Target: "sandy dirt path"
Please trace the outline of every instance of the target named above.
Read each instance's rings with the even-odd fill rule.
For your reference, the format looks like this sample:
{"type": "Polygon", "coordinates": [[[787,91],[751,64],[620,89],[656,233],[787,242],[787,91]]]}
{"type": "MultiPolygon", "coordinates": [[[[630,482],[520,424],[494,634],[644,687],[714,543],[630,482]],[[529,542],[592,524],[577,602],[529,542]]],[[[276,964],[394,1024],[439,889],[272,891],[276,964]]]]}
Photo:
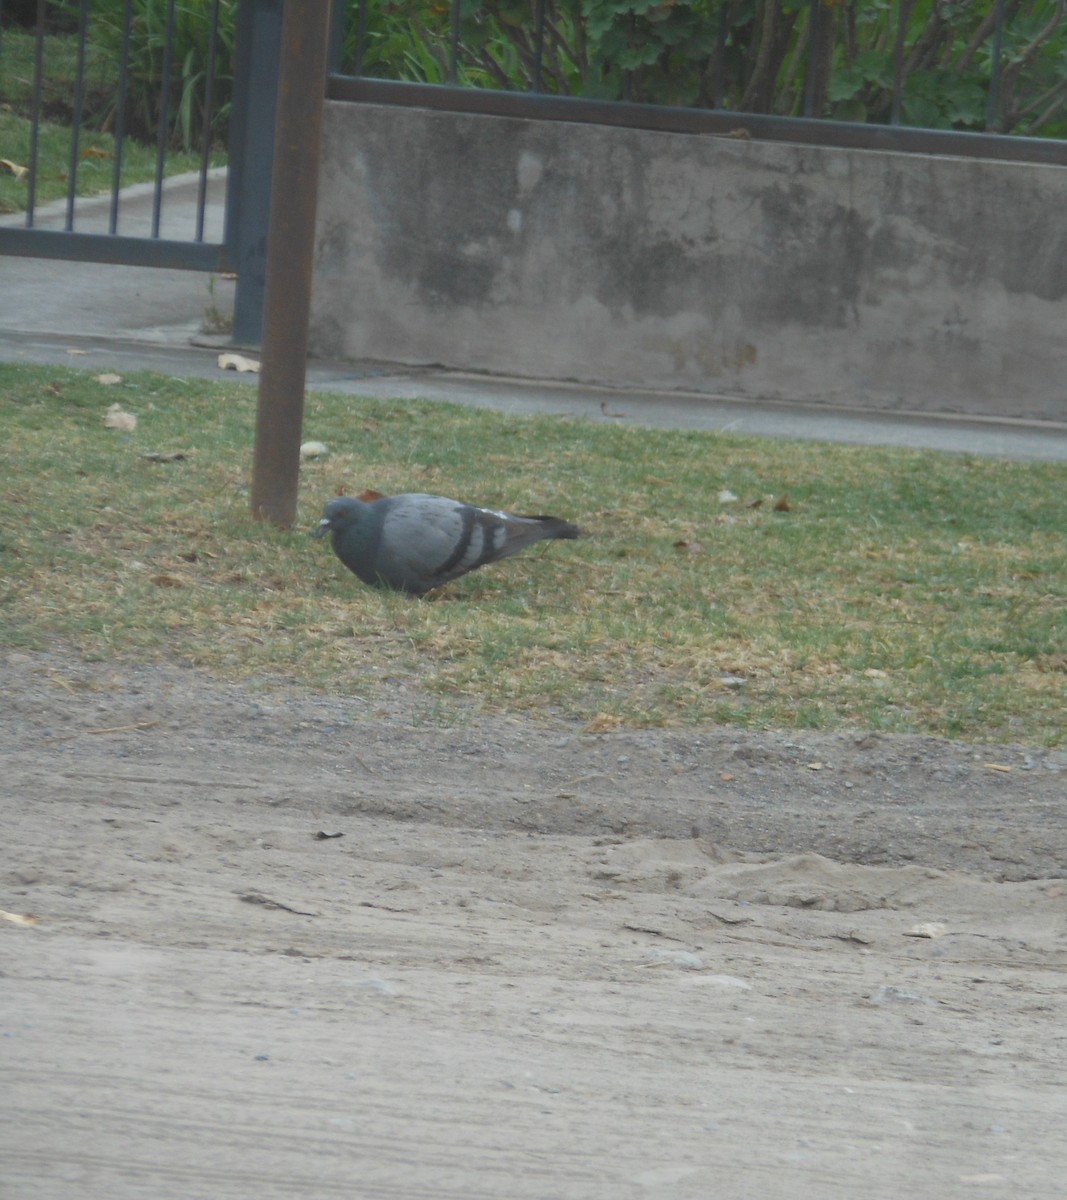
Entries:
{"type": "Polygon", "coordinates": [[[1067,755],[1017,747],[978,748],[915,738],[759,735],[727,731],[584,734],[580,729],[473,716],[441,728],[424,698],[404,688],[366,703],[220,685],[187,669],[74,664],[53,656],[8,654],[1,658],[4,835],[0,847],[0,908],[36,924],[0,920],[0,1192],[4,1200],[153,1197],[658,1198],[735,1200],[1063,1196],[1067,1167],[1067,867],[1067,755]]]}

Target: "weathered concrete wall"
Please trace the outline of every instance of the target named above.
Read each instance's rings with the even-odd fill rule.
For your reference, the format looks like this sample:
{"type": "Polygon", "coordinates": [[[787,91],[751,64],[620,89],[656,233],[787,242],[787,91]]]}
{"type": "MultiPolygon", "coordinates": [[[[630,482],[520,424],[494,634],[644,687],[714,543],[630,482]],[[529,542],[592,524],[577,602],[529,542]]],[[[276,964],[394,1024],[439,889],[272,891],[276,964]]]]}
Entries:
{"type": "Polygon", "coordinates": [[[861,406],[1067,419],[1067,168],[812,147],[330,102],[327,107],[313,311],[312,352],[322,357],[373,358],[550,379],[799,399],[861,406]]]}

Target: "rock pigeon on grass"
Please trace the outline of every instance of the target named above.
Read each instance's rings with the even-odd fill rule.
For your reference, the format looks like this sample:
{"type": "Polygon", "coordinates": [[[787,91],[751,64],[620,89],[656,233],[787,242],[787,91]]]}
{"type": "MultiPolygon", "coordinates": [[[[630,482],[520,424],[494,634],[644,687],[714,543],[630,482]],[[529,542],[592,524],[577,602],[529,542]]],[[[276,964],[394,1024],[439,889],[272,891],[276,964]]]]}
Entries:
{"type": "Polygon", "coordinates": [[[550,516],[526,516],[476,507],[443,497],[414,493],[386,496],[371,494],[374,498],[339,497],[329,502],[313,535],[318,538],[331,531],[333,549],[339,559],[365,583],[419,595],[484,565],[509,556],[542,539],[574,539],[581,533],[575,525],[550,516]]]}

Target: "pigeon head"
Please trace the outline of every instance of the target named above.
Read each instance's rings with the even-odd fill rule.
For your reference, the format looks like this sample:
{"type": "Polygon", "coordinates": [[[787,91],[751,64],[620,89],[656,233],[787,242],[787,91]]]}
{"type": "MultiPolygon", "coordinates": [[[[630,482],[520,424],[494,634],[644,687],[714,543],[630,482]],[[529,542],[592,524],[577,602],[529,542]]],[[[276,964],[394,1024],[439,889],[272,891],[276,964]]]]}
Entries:
{"type": "Polygon", "coordinates": [[[359,522],[365,505],[353,497],[342,496],[328,502],[324,509],[323,515],[318,524],[312,531],[312,537],[321,538],[329,532],[341,532],[359,522]]]}

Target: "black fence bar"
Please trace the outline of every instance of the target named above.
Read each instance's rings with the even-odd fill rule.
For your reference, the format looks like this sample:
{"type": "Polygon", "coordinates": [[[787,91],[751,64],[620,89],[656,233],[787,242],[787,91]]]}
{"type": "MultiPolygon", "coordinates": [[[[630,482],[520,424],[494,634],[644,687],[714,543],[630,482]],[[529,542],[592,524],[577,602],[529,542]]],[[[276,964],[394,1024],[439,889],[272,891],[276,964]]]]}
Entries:
{"type": "Polygon", "coordinates": [[[109,218],[109,234],[113,235],[117,234],[119,214],[119,199],[121,187],[121,172],[124,148],[126,108],[129,82],[129,65],[132,19],[132,0],[125,0],[123,23],[123,37],[120,58],[119,88],[116,109],[114,135],[114,150],[109,218]]]}
{"type": "Polygon", "coordinates": [[[237,10],[234,50],[234,87],[230,123],[230,150],[226,207],[226,244],[232,247],[233,269],[237,274],[234,310],[233,339],[237,345],[258,346],[262,336],[266,246],[271,189],[264,183],[271,179],[274,145],[278,74],[281,48],[282,0],[240,0],[237,10]]]}
{"type": "Polygon", "coordinates": [[[808,51],[804,81],[803,117],[812,117],[816,115],[814,111],[818,53],[820,30],[820,13],[823,0],[809,0],[808,13],[808,51]]]}
{"type": "Polygon", "coordinates": [[[92,234],[62,230],[0,226],[0,254],[41,258],[215,272],[231,269],[231,260],[225,245],[105,234],[92,234]]]}
{"type": "Polygon", "coordinates": [[[44,36],[45,18],[45,0],[37,0],[36,31],[34,57],[34,72],[31,95],[31,130],[28,167],[29,175],[26,216],[26,227],[33,227],[36,202],[36,182],[38,173],[39,127],[42,104],[44,36]]]}
{"type": "Polygon", "coordinates": [[[894,40],[892,93],[890,113],[890,124],[897,127],[901,122],[902,110],[904,51],[906,40],[906,27],[913,0],[898,0],[897,11],[897,20],[894,40]]]}
{"type": "Polygon", "coordinates": [[[999,95],[1003,57],[1004,0],[995,0],[995,17],[990,85],[987,95],[986,118],[986,129],[994,129],[1000,124],[1000,99],[999,95]]]}
{"type": "Polygon", "coordinates": [[[535,34],[534,61],[532,83],[532,92],[539,93],[543,91],[543,67],[545,23],[547,18],[546,0],[535,0],[535,34]]]}
{"type": "Polygon", "coordinates": [[[78,45],[75,74],[75,88],[67,185],[66,210],[66,223],[65,227],[68,231],[73,229],[75,203],[79,162],[80,136],[84,113],[84,86],[86,35],[88,20],[88,0],[81,0],[79,7],[78,30],[78,45]]]}
{"type": "Polygon", "coordinates": [[[158,116],[157,153],[152,222],[152,238],[160,237],[163,184],[165,173],[168,134],[169,106],[175,9],[175,0],[167,0],[165,37],[161,73],[160,107],[158,116]]]}
{"type": "Polygon", "coordinates": [[[208,56],[206,68],[204,109],[197,204],[195,241],[200,242],[204,241],[204,230],[207,196],[207,184],[212,142],[212,124],[219,21],[219,10],[220,0],[213,0],[208,46],[208,56]]]}
{"type": "Polygon", "coordinates": [[[865,149],[1067,165],[1067,140],[861,124],[821,119],[792,118],[718,110],[686,108],[414,83],[335,75],[328,78],[328,99],[414,107],[494,116],[553,120],[627,127],[705,136],[749,137],[777,141],[865,149]]]}
{"type": "Polygon", "coordinates": [[[450,84],[456,85],[457,80],[458,64],[461,29],[461,6],[458,0],[453,1],[451,11],[451,31],[448,76],[450,84]]]}

